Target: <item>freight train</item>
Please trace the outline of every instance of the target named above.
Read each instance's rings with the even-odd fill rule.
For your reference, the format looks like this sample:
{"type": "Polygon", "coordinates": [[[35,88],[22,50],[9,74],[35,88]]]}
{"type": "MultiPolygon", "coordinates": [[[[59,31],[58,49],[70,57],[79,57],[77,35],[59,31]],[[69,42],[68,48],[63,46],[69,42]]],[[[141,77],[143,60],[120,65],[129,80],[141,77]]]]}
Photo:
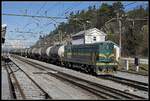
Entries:
{"type": "Polygon", "coordinates": [[[64,67],[73,68],[77,68],[83,70],[87,72],[95,75],[108,74],[112,74],[116,71],[118,67],[118,63],[116,58],[116,54],[114,46],[114,43],[110,41],[106,41],[97,43],[90,44],[72,45],[62,45],[48,46],[35,48],[17,49],[10,52],[13,54],[15,54],[20,55],[26,57],[35,59],[51,63],[64,66],[64,67]]]}

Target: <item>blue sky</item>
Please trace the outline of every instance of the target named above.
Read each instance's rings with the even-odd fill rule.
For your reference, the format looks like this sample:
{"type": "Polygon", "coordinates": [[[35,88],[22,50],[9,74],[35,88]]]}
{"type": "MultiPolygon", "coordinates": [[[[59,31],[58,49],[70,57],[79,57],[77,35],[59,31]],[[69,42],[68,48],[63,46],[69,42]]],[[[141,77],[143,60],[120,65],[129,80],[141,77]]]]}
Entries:
{"type": "MultiPolygon", "coordinates": [[[[106,3],[111,4],[114,2],[110,1],[87,1],[85,2],[81,1],[75,2],[71,1],[71,2],[58,1],[54,1],[46,2],[47,1],[39,2],[41,1],[36,2],[32,2],[30,1],[26,2],[24,1],[20,2],[16,1],[17,2],[12,1],[14,2],[2,2],[2,13],[10,13],[21,14],[38,15],[57,16],[66,17],[71,11],[84,10],[82,9],[87,10],[89,5],[95,5],[98,9],[100,5],[105,2],[106,3]]],[[[40,34],[39,33],[39,32],[44,33],[41,35],[47,34],[55,29],[54,24],[55,22],[50,19],[45,19],[22,17],[10,16],[6,16],[2,15],[2,24],[6,24],[8,25],[6,37],[6,44],[17,45],[15,44],[21,45],[25,45],[24,48],[33,45],[38,39],[40,34]],[[9,32],[12,31],[16,31],[14,30],[25,31],[30,31],[35,33],[36,34],[25,33],[9,32]],[[25,39],[21,41],[17,39],[18,39],[25,39]],[[11,39],[15,39],[17,40],[11,40],[11,39]]],[[[136,3],[127,6],[125,9],[127,11],[136,7],[140,5],[144,5],[149,3],[145,1],[132,1],[136,3]]],[[[129,2],[125,1],[124,0],[123,4],[126,5],[133,2],[131,1],[129,2]]],[[[68,20],[56,20],[59,22],[65,22],[68,20]]]]}

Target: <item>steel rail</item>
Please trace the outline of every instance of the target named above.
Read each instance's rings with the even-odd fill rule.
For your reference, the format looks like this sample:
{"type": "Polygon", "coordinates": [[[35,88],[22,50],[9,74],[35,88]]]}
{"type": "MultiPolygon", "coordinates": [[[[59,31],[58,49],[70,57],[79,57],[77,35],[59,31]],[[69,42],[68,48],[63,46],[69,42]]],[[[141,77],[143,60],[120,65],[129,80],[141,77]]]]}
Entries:
{"type": "MultiPolygon", "coordinates": [[[[18,71],[18,70],[21,70],[44,93],[45,99],[52,99],[52,97],[40,87],[40,85],[38,84],[23,70],[18,65],[11,60],[11,61],[18,68],[16,71],[13,71],[11,70],[11,66],[9,66],[9,68],[11,70],[11,72],[13,75],[16,76],[14,75],[14,72],[18,71]]],[[[23,93],[23,91],[20,92],[23,97],[22,97],[23,99],[27,99],[25,98],[25,94],[23,93]]],[[[19,84],[18,80],[17,83],[19,84]]],[[[18,88],[21,89],[21,87],[18,88]]],[[[17,80],[17,79],[14,79],[17,80]]],[[[16,78],[16,77],[15,78],[16,78]]]]}
{"type": "Polygon", "coordinates": [[[10,65],[9,64],[8,62],[7,65],[7,66],[11,72],[8,74],[11,75],[12,73],[12,77],[13,77],[15,81],[15,85],[16,85],[19,91],[22,98],[22,99],[26,99],[25,95],[22,89],[21,88],[21,87],[18,80],[17,79],[15,75],[13,70],[12,70],[10,65]]]}
{"type": "MultiPolygon", "coordinates": [[[[10,75],[8,75],[9,89],[10,89],[11,97],[12,99],[16,99],[16,96],[14,88],[12,81],[10,77],[10,75]]],[[[5,66],[6,68],[7,74],[9,74],[9,72],[6,64],[5,62],[5,66]]]]}

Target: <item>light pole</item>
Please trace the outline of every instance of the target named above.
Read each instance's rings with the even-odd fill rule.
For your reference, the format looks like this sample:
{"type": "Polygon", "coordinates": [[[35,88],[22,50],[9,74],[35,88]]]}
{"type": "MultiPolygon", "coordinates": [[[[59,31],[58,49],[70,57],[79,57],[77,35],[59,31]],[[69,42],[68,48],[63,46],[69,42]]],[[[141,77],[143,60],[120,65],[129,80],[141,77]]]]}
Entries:
{"type": "MultiPolygon", "coordinates": [[[[121,59],[121,48],[122,50],[121,42],[121,38],[122,28],[121,30],[122,26],[122,21],[121,23],[122,17],[119,17],[119,12],[117,12],[117,18],[113,18],[106,22],[104,26],[106,26],[107,29],[107,24],[111,22],[112,21],[117,19],[117,20],[119,24],[119,41],[120,53],[119,54],[121,59]]],[[[103,27],[104,28],[103,26],[101,29],[101,31],[103,27]]]]}
{"type": "Polygon", "coordinates": [[[84,19],[73,18],[75,19],[72,20],[75,20],[79,22],[80,22],[80,26],[82,24],[85,32],[86,29],[86,23],[92,23],[90,21],[86,20],[84,24],[80,21],[84,19]]]}
{"type": "MultiPolygon", "coordinates": [[[[79,22],[79,25],[82,25],[84,29],[84,35],[86,32],[86,24],[88,23],[92,23],[90,21],[86,20],[85,23],[83,23],[80,21],[84,19],[73,18],[75,19],[72,19],[79,22]]],[[[84,37],[84,45],[85,43],[85,35],[84,37]]]]}
{"type": "MultiPolygon", "coordinates": [[[[91,22],[87,20],[85,24],[84,22],[83,26],[84,28],[84,35],[86,32],[86,23],[92,23],[91,22]]],[[[85,43],[85,34],[84,36],[84,45],[85,43]]]]}
{"type": "Polygon", "coordinates": [[[121,31],[122,26],[121,19],[123,19],[119,17],[119,13],[117,13],[117,20],[119,23],[119,40],[120,52],[120,59],[121,57],[121,53],[122,49],[121,44],[121,37],[122,29],[121,31]]]}

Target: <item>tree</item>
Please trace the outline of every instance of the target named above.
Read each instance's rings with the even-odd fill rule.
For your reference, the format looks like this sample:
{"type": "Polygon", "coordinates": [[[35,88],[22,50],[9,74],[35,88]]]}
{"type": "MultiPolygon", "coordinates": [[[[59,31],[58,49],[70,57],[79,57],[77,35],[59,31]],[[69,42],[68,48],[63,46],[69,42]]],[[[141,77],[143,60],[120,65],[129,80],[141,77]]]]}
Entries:
{"type": "Polygon", "coordinates": [[[42,35],[40,35],[39,38],[40,40],[43,39],[42,35]]]}
{"type": "Polygon", "coordinates": [[[116,1],[118,2],[114,2],[112,5],[113,13],[116,14],[114,13],[119,13],[120,15],[119,16],[125,13],[124,10],[123,3],[122,5],[121,1],[116,1]]]}
{"type": "Polygon", "coordinates": [[[88,11],[92,11],[92,6],[89,6],[88,9],[88,11]]]}
{"type": "Polygon", "coordinates": [[[104,27],[105,22],[108,21],[111,17],[112,19],[112,6],[107,4],[108,3],[103,3],[99,9],[98,8],[97,21],[98,19],[97,26],[100,30],[103,25],[104,27]]]}
{"type": "Polygon", "coordinates": [[[93,11],[96,11],[96,7],[97,6],[93,5],[93,11]]]}
{"type": "MultiPolygon", "coordinates": [[[[105,27],[104,26],[106,22],[113,18],[116,18],[116,14],[118,11],[121,17],[122,14],[126,14],[128,15],[127,18],[134,19],[142,19],[148,17],[149,13],[149,7],[147,6],[145,10],[142,6],[126,12],[125,13],[123,5],[119,0],[118,2],[114,2],[112,5],[106,4],[108,3],[103,3],[100,7],[96,9],[96,6],[89,6],[87,11],[83,10],[75,12],[72,12],[70,13],[68,21],[66,23],[62,23],[53,31],[47,36],[49,41],[49,43],[51,43],[58,40],[58,31],[61,30],[63,34],[62,38],[66,38],[67,34],[68,35],[74,34],[82,30],[84,30],[83,24],[85,24],[87,29],[94,27],[101,29],[102,27],[106,30],[103,30],[108,34],[107,36],[107,40],[111,40],[116,43],[119,44],[119,29],[118,22],[115,20],[107,24],[107,28],[105,27]],[[87,20],[91,22],[90,24],[87,24],[86,23],[87,20]]],[[[133,21],[129,21],[125,19],[122,20],[122,52],[124,56],[135,56],[135,55],[148,56],[148,36],[149,38],[148,29],[148,21],[134,21],[134,27],[133,25],[133,21]]],[[[40,36],[41,42],[41,44],[43,40],[47,41],[41,37],[43,36],[40,36]]]]}

